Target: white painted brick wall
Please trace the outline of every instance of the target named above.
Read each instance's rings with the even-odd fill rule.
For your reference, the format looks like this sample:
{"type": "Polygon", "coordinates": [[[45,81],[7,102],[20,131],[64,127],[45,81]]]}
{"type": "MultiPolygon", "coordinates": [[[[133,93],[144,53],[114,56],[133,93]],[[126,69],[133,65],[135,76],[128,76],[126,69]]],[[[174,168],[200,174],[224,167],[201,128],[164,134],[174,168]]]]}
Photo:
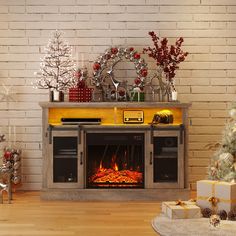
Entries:
{"type": "MultiPolygon", "coordinates": [[[[134,46],[141,52],[143,47],[153,44],[148,35],[148,31],[153,30],[163,37],[168,37],[171,43],[178,37],[183,36],[185,40],[183,48],[190,53],[186,61],[180,65],[176,81],[181,102],[192,102],[190,113],[191,125],[189,129],[189,175],[192,187],[194,188],[196,180],[205,178],[207,166],[212,155],[212,151],[208,151],[204,147],[207,143],[219,141],[224,124],[228,118],[228,112],[231,102],[236,99],[236,1],[230,0],[94,0],[0,0],[0,91],[3,91],[3,83],[9,86],[13,85],[12,91],[17,102],[10,102],[7,107],[6,102],[0,102],[0,130],[8,135],[8,125],[16,126],[16,140],[23,151],[23,189],[41,189],[41,181],[42,154],[41,145],[41,110],[37,102],[48,100],[47,90],[34,90],[31,85],[35,79],[33,73],[38,70],[40,58],[52,30],[59,29],[65,31],[65,36],[76,52],[83,53],[87,67],[91,65],[93,60],[108,47],[112,45],[134,46]]],[[[146,56],[150,69],[155,69],[155,63],[146,56]]],[[[132,71],[128,71],[128,75],[133,75],[132,71]]]]}

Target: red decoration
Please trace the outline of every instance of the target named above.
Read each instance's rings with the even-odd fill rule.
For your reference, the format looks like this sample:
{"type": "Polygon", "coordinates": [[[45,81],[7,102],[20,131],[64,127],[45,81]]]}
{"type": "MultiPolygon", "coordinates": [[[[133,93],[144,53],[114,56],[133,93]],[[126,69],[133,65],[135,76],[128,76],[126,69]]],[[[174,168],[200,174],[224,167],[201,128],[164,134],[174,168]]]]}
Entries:
{"type": "Polygon", "coordinates": [[[134,82],[135,82],[136,85],[139,85],[141,82],[140,78],[136,78],[134,82]]]}
{"type": "Polygon", "coordinates": [[[146,69],[142,69],[144,70],[140,70],[142,71],[140,72],[142,77],[146,77],[148,73],[146,69]]]}
{"type": "Polygon", "coordinates": [[[130,47],[129,50],[132,51],[135,49],[132,47],[130,47]]]}
{"type": "Polygon", "coordinates": [[[69,101],[72,102],[90,102],[92,100],[92,96],[93,88],[81,88],[77,87],[79,88],[73,88],[69,90],[69,101]]]}
{"type": "Polygon", "coordinates": [[[134,55],[135,60],[136,59],[140,59],[140,54],[136,53],[134,55]]]}
{"type": "Polygon", "coordinates": [[[12,153],[9,151],[5,151],[4,153],[4,157],[6,160],[10,160],[12,153]]]}
{"type": "Polygon", "coordinates": [[[111,53],[113,54],[117,54],[118,50],[117,48],[111,48],[111,53]]]}
{"type": "Polygon", "coordinates": [[[93,68],[95,70],[99,70],[101,67],[102,66],[98,63],[94,63],[93,68]]]}
{"type": "Polygon", "coordinates": [[[119,93],[119,95],[123,97],[125,95],[125,91],[124,90],[120,90],[119,93]]]}
{"type": "Polygon", "coordinates": [[[78,87],[81,88],[85,88],[86,86],[86,84],[84,80],[82,80],[78,82],[78,87]]]}
{"type": "Polygon", "coordinates": [[[148,47],[143,49],[143,52],[148,54],[150,58],[151,57],[156,60],[156,65],[162,67],[166,76],[168,80],[172,83],[175,75],[175,70],[179,68],[178,65],[181,62],[185,60],[185,58],[188,54],[188,52],[181,51],[181,47],[183,42],[184,41],[182,37],[176,40],[176,41],[175,45],[172,45],[168,46],[168,42],[167,38],[160,39],[152,30],[152,32],[148,32],[151,37],[154,44],[154,48],[148,47]]]}

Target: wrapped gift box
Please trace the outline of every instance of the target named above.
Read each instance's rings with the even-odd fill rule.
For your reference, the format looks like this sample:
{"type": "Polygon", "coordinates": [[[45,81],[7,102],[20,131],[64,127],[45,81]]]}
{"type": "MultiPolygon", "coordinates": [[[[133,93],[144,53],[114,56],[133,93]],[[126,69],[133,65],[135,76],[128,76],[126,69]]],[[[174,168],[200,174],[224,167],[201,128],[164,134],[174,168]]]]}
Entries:
{"type": "Polygon", "coordinates": [[[78,88],[70,88],[69,91],[69,102],[78,102],[78,88]]]}
{"type": "Polygon", "coordinates": [[[69,90],[69,101],[72,102],[90,102],[92,99],[92,95],[93,89],[91,88],[72,88],[70,89],[69,90]]]}
{"type": "Polygon", "coordinates": [[[200,218],[201,216],[201,211],[199,207],[198,206],[197,207],[195,202],[187,201],[183,201],[183,204],[178,206],[176,201],[169,201],[167,202],[162,202],[162,212],[167,216],[172,219],[183,219],[200,218]]]}
{"type": "Polygon", "coordinates": [[[222,210],[226,210],[224,211],[228,212],[236,206],[236,183],[232,183],[220,181],[204,180],[200,180],[202,181],[197,181],[197,205],[202,208],[210,208],[215,211],[222,210]],[[214,206],[211,201],[209,201],[213,198],[215,198],[216,203],[214,206]]]}
{"type": "Polygon", "coordinates": [[[92,99],[92,93],[93,89],[91,88],[78,88],[78,101],[81,102],[90,102],[92,99]]]}

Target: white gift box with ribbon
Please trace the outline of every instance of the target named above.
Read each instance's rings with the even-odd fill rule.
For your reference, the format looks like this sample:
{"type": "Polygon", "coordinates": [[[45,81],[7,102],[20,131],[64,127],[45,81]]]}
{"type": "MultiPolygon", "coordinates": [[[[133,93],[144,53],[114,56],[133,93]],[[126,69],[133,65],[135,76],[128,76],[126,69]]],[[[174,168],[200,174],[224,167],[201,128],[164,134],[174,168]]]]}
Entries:
{"type": "Polygon", "coordinates": [[[199,207],[198,206],[197,207],[195,202],[187,201],[170,201],[166,202],[162,202],[162,212],[167,216],[172,219],[183,219],[200,218],[201,216],[201,211],[199,207]]]}
{"type": "Polygon", "coordinates": [[[219,210],[224,210],[228,212],[233,209],[236,205],[236,183],[232,183],[220,181],[206,180],[200,180],[202,181],[197,181],[197,205],[202,208],[209,208],[215,211],[216,212],[219,210]]]}

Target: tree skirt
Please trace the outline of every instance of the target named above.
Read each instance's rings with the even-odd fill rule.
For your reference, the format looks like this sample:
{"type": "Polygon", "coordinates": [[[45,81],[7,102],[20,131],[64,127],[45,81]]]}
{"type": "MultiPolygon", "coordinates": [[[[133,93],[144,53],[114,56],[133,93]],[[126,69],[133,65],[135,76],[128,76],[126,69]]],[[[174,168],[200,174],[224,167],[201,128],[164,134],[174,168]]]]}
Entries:
{"type": "Polygon", "coordinates": [[[220,227],[216,229],[212,229],[209,225],[209,219],[205,218],[191,219],[173,219],[173,220],[166,217],[166,216],[161,215],[155,218],[154,218],[152,222],[152,226],[156,232],[163,236],[217,236],[235,236],[236,234],[236,222],[234,221],[230,221],[226,220],[222,221],[220,227]]]}

